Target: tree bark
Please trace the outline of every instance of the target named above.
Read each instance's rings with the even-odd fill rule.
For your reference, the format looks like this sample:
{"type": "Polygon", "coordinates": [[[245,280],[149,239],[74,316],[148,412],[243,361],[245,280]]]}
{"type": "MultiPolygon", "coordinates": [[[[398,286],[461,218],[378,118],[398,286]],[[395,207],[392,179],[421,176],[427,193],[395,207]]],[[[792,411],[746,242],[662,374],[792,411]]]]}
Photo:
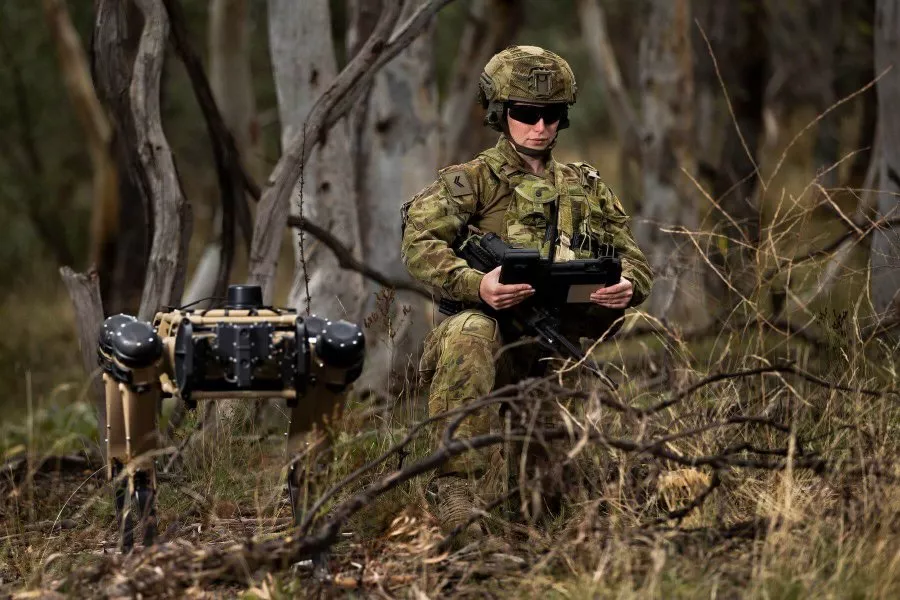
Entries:
{"type": "Polygon", "coordinates": [[[699,254],[687,233],[671,234],[662,230],[673,228],[695,233],[699,222],[692,198],[696,192],[682,170],[694,177],[696,165],[693,149],[693,74],[690,36],[691,14],[689,0],[651,0],[648,22],[641,43],[640,54],[643,127],[644,135],[642,141],[643,189],[640,216],[633,229],[654,270],[655,281],[649,304],[649,311],[661,319],[670,319],[686,327],[702,324],[709,319],[699,254]]]}
{"type": "Polygon", "coordinates": [[[237,150],[248,173],[252,176],[258,176],[261,170],[260,157],[260,129],[253,90],[250,62],[250,24],[248,18],[248,0],[210,0],[209,59],[209,83],[224,122],[234,139],[237,150]]]}
{"type": "MultiPolygon", "coordinates": [[[[878,218],[900,216],[900,138],[900,115],[896,110],[900,97],[900,0],[877,0],[875,25],[875,70],[879,74],[891,68],[877,83],[878,105],[878,120],[880,131],[879,156],[880,170],[876,208],[878,218]]],[[[894,227],[875,232],[872,240],[870,264],[871,270],[871,295],[875,310],[886,317],[895,316],[900,310],[900,229],[894,227]]]]}
{"type": "Polygon", "coordinates": [[[185,279],[187,245],[190,235],[190,208],[184,197],[170,148],[162,128],[160,108],[160,82],[169,30],[168,18],[164,7],[153,0],[135,0],[144,17],[144,27],[135,61],[130,96],[135,128],[138,155],[146,176],[152,201],[154,229],[150,257],[138,317],[149,321],[161,307],[180,303],[185,279]]]}
{"type": "MultiPolygon", "coordinates": [[[[113,148],[119,180],[118,197],[120,201],[118,223],[106,223],[112,229],[101,236],[105,241],[97,267],[106,314],[123,312],[133,314],[138,310],[146,271],[148,251],[153,227],[148,187],[136,151],[136,139],[129,92],[132,76],[132,69],[142,24],[141,14],[130,0],[95,0],[95,20],[91,45],[91,70],[98,95],[109,116],[113,131],[113,148]]],[[[107,214],[114,211],[114,207],[106,207],[107,214]]]]}
{"type": "Polygon", "coordinates": [[[106,432],[106,413],[105,394],[101,378],[95,373],[98,369],[97,356],[97,343],[104,316],[97,273],[93,269],[87,273],[76,273],[66,265],[59,270],[73,304],[77,336],[84,370],[89,382],[89,395],[97,413],[100,444],[102,453],[105,458],[106,446],[103,442],[106,432]]]}
{"type": "MultiPolygon", "coordinates": [[[[292,126],[298,129],[289,131],[283,126],[283,154],[270,177],[270,184],[261,198],[254,230],[250,261],[250,281],[261,286],[266,302],[272,302],[275,271],[285,223],[292,203],[291,198],[314,148],[324,137],[329,127],[338,121],[336,107],[342,98],[355,88],[366,84],[366,75],[377,61],[399,15],[399,6],[393,5],[383,15],[363,49],[312,107],[304,120],[292,126]]],[[[282,50],[277,48],[279,30],[269,34],[274,64],[282,50]]],[[[283,10],[296,10],[301,7],[284,3],[283,10]]],[[[272,24],[278,30],[293,23],[288,22],[272,24]]],[[[280,115],[284,123],[291,123],[291,115],[280,115]]],[[[284,52],[290,51],[290,39],[286,39],[284,52]]],[[[270,24],[274,18],[270,12],[270,24]]],[[[314,73],[310,69],[309,78],[314,73]]],[[[293,22],[299,27],[301,23],[293,22]]]]}

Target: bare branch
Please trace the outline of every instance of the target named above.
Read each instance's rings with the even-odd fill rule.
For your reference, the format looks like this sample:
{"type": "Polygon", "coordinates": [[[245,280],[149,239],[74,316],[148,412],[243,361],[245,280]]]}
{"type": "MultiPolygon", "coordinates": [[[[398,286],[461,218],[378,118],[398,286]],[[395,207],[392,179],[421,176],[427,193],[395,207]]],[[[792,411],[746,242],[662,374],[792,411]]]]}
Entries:
{"type": "Polygon", "coordinates": [[[164,7],[151,0],[135,0],[144,16],[144,27],[135,61],[130,93],[139,158],[146,173],[151,195],[154,227],[150,258],[138,317],[150,321],[159,307],[180,302],[186,267],[186,254],[190,228],[190,208],[185,200],[175,167],[172,154],[162,127],[160,107],[160,91],[161,75],[169,26],[164,7]]]}
{"type": "Polygon", "coordinates": [[[402,3],[387,3],[379,21],[366,43],[323,94],[310,111],[304,127],[294,136],[269,178],[269,182],[262,196],[257,212],[250,258],[250,282],[261,286],[266,302],[271,302],[272,288],[284,224],[288,216],[290,196],[295,188],[313,148],[337,118],[331,118],[336,106],[354,87],[363,85],[364,73],[372,68],[383,51],[400,13],[402,3]]]}
{"type": "Polygon", "coordinates": [[[796,367],[789,365],[775,365],[735,372],[716,374],[705,378],[683,391],[676,393],[670,398],[651,407],[636,411],[642,415],[648,415],[660,412],[680,402],[700,389],[713,383],[725,380],[752,376],[769,373],[785,373],[794,375],[816,384],[830,389],[876,397],[884,396],[892,394],[897,395],[898,390],[878,390],[863,388],[854,388],[832,383],[796,367]]]}
{"type": "MultiPolygon", "coordinates": [[[[346,94],[340,95],[337,103],[327,116],[326,128],[346,116],[359,99],[368,88],[378,71],[395,57],[415,39],[441,9],[455,0],[427,0],[415,12],[392,33],[385,46],[376,56],[370,68],[362,73],[359,82],[348,89],[346,94]]],[[[361,48],[360,54],[365,53],[366,47],[361,48]]],[[[373,35],[378,31],[377,25],[373,35]]],[[[387,2],[388,6],[395,3],[387,2]]],[[[326,91],[323,98],[329,93],[326,91]]]]}
{"type": "Polygon", "coordinates": [[[289,226],[308,232],[330,249],[336,257],[341,268],[355,271],[385,287],[414,292],[426,299],[432,300],[433,296],[428,291],[418,284],[408,281],[393,279],[372,268],[355,258],[350,250],[345,246],[330,232],[304,218],[291,215],[287,220],[289,226]]]}
{"type": "MultiPolygon", "coordinates": [[[[143,586],[158,579],[164,573],[158,566],[166,565],[165,577],[169,585],[195,585],[199,582],[240,581],[260,569],[283,569],[302,559],[323,551],[335,543],[342,525],[378,497],[413,478],[437,469],[449,459],[467,452],[514,441],[534,439],[529,431],[517,430],[508,434],[487,434],[465,439],[456,439],[427,456],[403,468],[380,477],[363,490],[337,505],[325,523],[313,534],[237,544],[225,548],[193,549],[186,545],[155,548],[127,561],[122,572],[127,573],[132,582],[140,581],[143,586]],[[175,572],[174,565],[186,565],[179,572],[175,572]]],[[[815,455],[789,457],[780,455],[777,459],[754,458],[729,455],[687,455],[626,439],[611,438],[597,431],[591,431],[586,434],[590,442],[637,455],[645,453],[653,457],[688,467],[709,466],[716,470],[736,468],[782,471],[790,464],[792,469],[812,471],[820,475],[835,472],[841,464],[815,455]]],[[[710,485],[685,508],[670,514],[672,518],[681,518],[701,505],[721,483],[714,475],[710,485]]],[[[539,431],[541,437],[547,442],[571,438],[571,431],[563,427],[539,431]]],[[[894,479],[873,465],[864,465],[860,468],[848,470],[844,474],[859,476],[872,475],[894,479]]]]}

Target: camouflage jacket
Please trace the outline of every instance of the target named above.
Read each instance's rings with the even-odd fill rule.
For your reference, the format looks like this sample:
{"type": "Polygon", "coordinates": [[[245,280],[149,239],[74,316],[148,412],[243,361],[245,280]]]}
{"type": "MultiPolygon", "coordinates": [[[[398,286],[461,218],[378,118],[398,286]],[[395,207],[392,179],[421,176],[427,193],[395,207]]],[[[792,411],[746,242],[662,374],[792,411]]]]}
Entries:
{"type": "Polygon", "coordinates": [[[549,242],[544,241],[553,201],[559,199],[558,218],[559,235],[555,261],[592,257],[594,243],[614,244],[622,258],[623,276],[632,282],[635,291],[630,306],[640,304],[649,294],[652,282],[652,271],[628,227],[628,217],[619,201],[594,168],[584,163],[562,164],[550,158],[543,176],[533,174],[505,137],[501,136],[496,146],[485,151],[467,163],[442,169],[437,180],[402,206],[403,235],[400,256],[413,277],[440,290],[443,295],[458,301],[478,303],[482,273],[470,267],[452,251],[453,241],[471,225],[486,233],[494,232],[509,243],[523,247],[538,248],[545,257],[549,251],[549,242]]]}

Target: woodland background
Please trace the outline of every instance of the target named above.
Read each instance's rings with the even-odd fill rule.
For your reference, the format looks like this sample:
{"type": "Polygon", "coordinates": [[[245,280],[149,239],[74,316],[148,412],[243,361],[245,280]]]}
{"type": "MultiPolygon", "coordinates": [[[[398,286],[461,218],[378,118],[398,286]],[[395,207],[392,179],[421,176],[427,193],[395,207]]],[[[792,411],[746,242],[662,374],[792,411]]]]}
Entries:
{"type": "MultiPolygon", "coordinates": [[[[863,389],[879,389],[878,418],[859,410],[854,418],[872,456],[889,457],[896,432],[897,347],[900,318],[900,152],[900,115],[892,109],[900,100],[900,4],[897,0],[734,1],[696,0],[457,0],[448,2],[405,50],[347,95],[346,117],[301,144],[312,153],[303,172],[303,215],[332,233],[353,257],[393,281],[409,281],[399,258],[399,205],[435,178],[438,167],[466,160],[495,140],[475,102],[476,77],[491,54],[512,43],[541,45],[569,59],[578,80],[578,99],[555,152],[560,159],[590,161],[618,194],[632,218],[632,226],[657,275],[652,298],[626,322],[620,341],[596,352],[648,392],[688,389],[705,375],[751,365],[788,365],[831,381],[827,408],[783,380],[727,388],[715,404],[770,418],[783,414],[793,434],[773,472],[792,464],[805,409],[770,404],[788,389],[813,413],[811,430],[828,441],[819,453],[854,444],[846,415],[863,389]],[[831,408],[837,383],[855,392],[842,409],[831,408]]],[[[185,60],[184,39],[198,55],[247,175],[268,193],[267,178],[315,108],[315,102],[357,54],[383,14],[378,0],[166,0],[182,8],[184,38],[177,42],[174,28],[161,62],[160,116],[174,169],[162,151],[149,160],[161,167],[163,192],[142,183],[135,132],[121,127],[133,108],[125,99],[146,13],[164,17],[163,2],[48,1],[0,3],[0,258],[0,378],[3,415],[0,440],[5,459],[96,448],[96,422],[79,350],[76,318],[58,269],[97,270],[105,315],[122,311],[151,317],[155,307],[222,295],[224,282],[257,281],[275,304],[366,322],[371,350],[359,400],[422,415],[411,386],[419,343],[435,319],[429,303],[412,291],[391,292],[356,271],[339,269],[331,249],[307,231],[301,256],[297,229],[288,227],[286,215],[253,224],[261,209],[234,168],[223,175],[185,60]],[[154,207],[167,206],[175,217],[165,256],[154,256],[154,207]]],[[[788,595],[829,588],[837,555],[860,569],[838,573],[855,579],[872,555],[855,550],[851,561],[841,549],[798,566],[799,580],[778,580],[788,595]]],[[[661,593],[656,547],[616,574],[624,588],[661,593]]],[[[875,554],[889,558],[880,578],[859,580],[860,590],[888,595],[897,585],[895,544],[875,554]]],[[[3,542],[12,564],[3,581],[30,581],[39,569],[15,540],[3,542]]],[[[760,593],[771,592],[759,569],[797,551],[790,543],[760,557],[749,579],[760,593]]],[[[777,522],[803,523],[776,493],[777,522]]],[[[847,483],[846,496],[874,497],[874,491],[847,483]]],[[[398,24],[428,2],[406,2],[398,24]]],[[[760,485],[810,495],[763,476],[760,485]]],[[[290,213],[300,211],[300,194],[290,192],[290,213]]],[[[710,590],[704,577],[686,592],[710,590]]],[[[713,522],[733,525],[720,509],[713,522]]],[[[890,517],[866,513],[877,524],[890,517]]],[[[879,504],[890,516],[896,503],[879,504]]]]}

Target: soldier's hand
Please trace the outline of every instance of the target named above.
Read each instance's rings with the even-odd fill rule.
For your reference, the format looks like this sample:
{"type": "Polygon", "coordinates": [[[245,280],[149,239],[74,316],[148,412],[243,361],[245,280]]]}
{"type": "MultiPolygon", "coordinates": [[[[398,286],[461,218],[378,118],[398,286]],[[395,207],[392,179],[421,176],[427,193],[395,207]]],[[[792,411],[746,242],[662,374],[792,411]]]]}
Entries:
{"type": "Polygon", "coordinates": [[[504,309],[514,306],[534,294],[534,290],[530,284],[502,284],[499,282],[501,267],[497,267],[483,277],[480,285],[479,292],[481,299],[494,309],[504,309]]]}
{"type": "Polygon", "coordinates": [[[627,307],[633,295],[633,286],[631,282],[625,278],[621,278],[619,283],[603,288],[596,290],[591,294],[590,299],[593,303],[609,308],[616,309],[622,309],[627,307]]]}

